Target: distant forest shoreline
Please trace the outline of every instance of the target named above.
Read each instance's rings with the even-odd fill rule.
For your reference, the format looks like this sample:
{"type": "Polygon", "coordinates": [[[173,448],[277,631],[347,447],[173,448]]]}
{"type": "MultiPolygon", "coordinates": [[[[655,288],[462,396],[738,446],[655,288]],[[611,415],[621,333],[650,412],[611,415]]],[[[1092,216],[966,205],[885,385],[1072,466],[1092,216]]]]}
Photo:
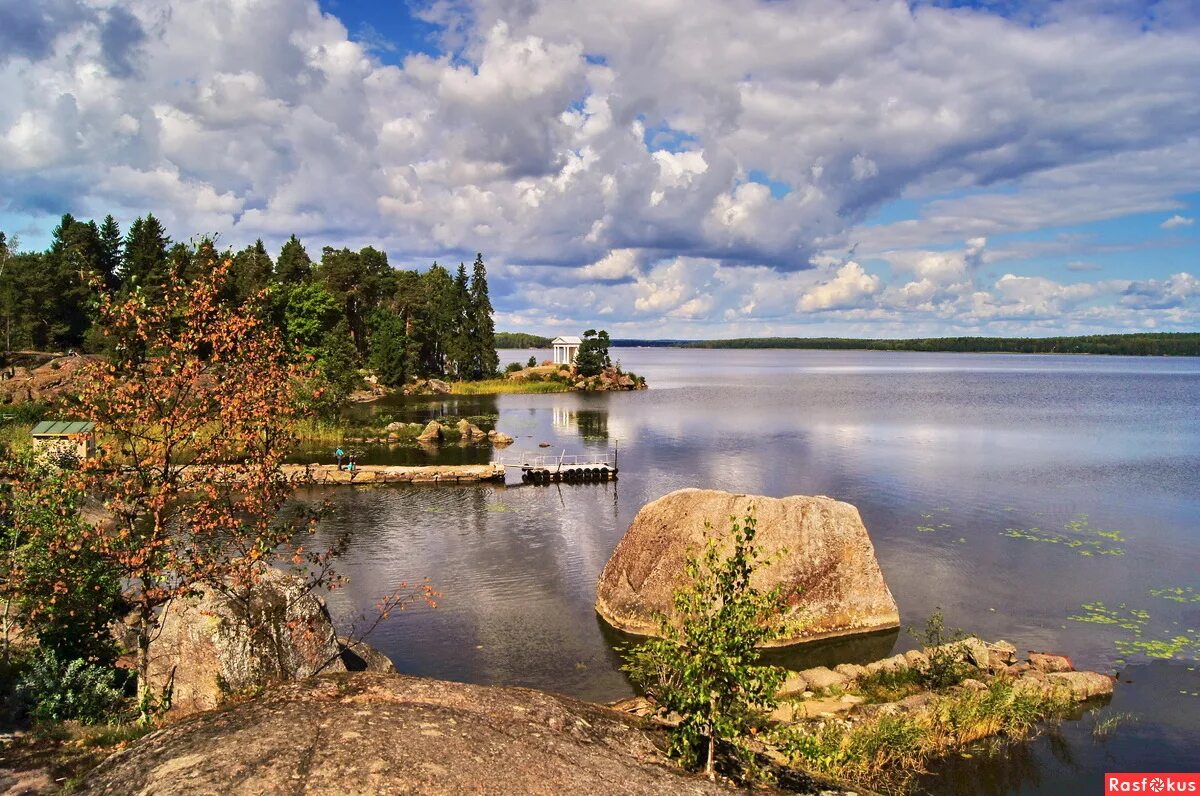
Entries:
{"type": "MultiPolygon", "coordinates": [[[[860,350],[986,353],[1065,354],[1125,355],[1132,356],[1200,356],[1200,333],[1147,333],[1027,338],[975,337],[953,337],[901,339],[772,337],[705,340],[612,339],[613,347],[660,347],[716,349],[771,349],[860,350]]],[[[551,338],[524,333],[497,332],[494,338],[498,349],[550,348],[551,338]]]]}

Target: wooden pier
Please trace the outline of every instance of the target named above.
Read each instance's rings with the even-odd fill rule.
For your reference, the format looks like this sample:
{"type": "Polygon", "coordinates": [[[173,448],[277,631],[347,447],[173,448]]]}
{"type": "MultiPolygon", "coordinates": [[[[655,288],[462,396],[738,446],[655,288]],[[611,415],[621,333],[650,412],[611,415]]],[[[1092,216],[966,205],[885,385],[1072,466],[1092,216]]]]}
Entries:
{"type": "Polygon", "coordinates": [[[506,470],[498,464],[421,466],[357,465],[352,470],[346,467],[339,469],[336,465],[328,464],[300,465],[288,464],[283,466],[284,474],[317,484],[359,485],[381,483],[452,484],[487,482],[503,482],[506,470]]]}
{"type": "Polygon", "coordinates": [[[502,460],[496,462],[506,468],[520,468],[523,483],[580,482],[616,480],[618,469],[615,455],[578,455],[566,456],[565,451],[559,455],[535,455],[525,454],[517,461],[506,462],[502,460]]]}

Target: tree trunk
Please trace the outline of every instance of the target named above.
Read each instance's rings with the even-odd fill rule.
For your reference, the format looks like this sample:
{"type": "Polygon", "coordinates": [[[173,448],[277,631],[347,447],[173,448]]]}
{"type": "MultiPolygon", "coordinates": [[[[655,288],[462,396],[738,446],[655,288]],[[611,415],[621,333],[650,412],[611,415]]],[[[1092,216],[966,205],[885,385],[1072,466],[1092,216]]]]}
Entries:
{"type": "Polygon", "coordinates": [[[137,670],[138,674],[138,701],[142,721],[148,721],[151,717],[154,707],[149,678],[150,656],[150,646],[152,623],[152,610],[149,605],[143,604],[139,608],[137,632],[138,638],[137,670]]]}
{"type": "Polygon", "coordinates": [[[715,734],[715,717],[717,709],[716,699],[714,695],[710,699],[710,719],[708,727],[708,747],[705,774],[711,781],[716,781],[716,777],[714,764],[715,758],[715,748],[717,740],[715,734]]]}

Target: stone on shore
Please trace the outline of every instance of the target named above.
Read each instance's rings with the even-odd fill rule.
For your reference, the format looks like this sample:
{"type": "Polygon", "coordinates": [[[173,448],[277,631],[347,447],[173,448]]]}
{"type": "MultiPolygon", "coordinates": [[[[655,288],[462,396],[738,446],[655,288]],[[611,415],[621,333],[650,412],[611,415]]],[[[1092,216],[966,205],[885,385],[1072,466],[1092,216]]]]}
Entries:
{"type": "Polygon", "coordinates": [[[347,637],[339,637],[338,642],[340,649],[340,658],[345,670],[352,672],[370,672],[388,674],[398,673],[394,663],[384,654],[362,640],[357,640],[347,637]]]}
{"type": "Polygon", "coordinates": [[[659,629],[655,614],[673,614],[673,591],[686,583],[685,560],[705,544],[707,522],[726,541],[731,516],[743,517],[753,510],[757,523],[759,549],[767,556],[778,556],[771,565],[760,567],[753,575],[754,586],[765,590],[781,585],[788,600],[786,633],[770,645],[775,646],[899,627],[897,606],[882,576],[870,539],[855,506],[825,497],[794,496],[781,499],[684,488],[643,506],[613,553],[600,578],[595,610],[612,626],[633,634],[654,635],[659,629]]]}
{"type": "Polygon", "coordinates": [[[802,670],[799,675],[808,685],[811,690],[818,691],[837,686],[843,686],[849,682],[849,678],[845,675],[823,666],[802,670]]]}
{"type": "Polygon", "coordinates": [[[170,688],[172,712],[180,714],[215,708],[230,695],[268,683],[302,679],[321,672],[345,671],[340,646],[325,604],[307,588],[302,579],[265,566],[259,583],[252,589],[249,601],[240,601],[210,586],[201,587],[197,595],[172,601],[162,613],[160,631],[150,646],[149,682],[157,693],[170,688]]]}
{"type": "Polygon", "coordinates": [[[1029,656],[1029,663],[1035,669],[1045,673],[1074,672],[1074,665],[1068,657],[1055,654],[1030,651],[1029,656]]]}
{"type": "Polygon", "coordinates": [[[689,774],[666,762],[654,739],[662,734],[651,722],[600,706],[532,690],[472,685],[396,675],[357,673],[336,675],[282,686],[250,701],[163,727],[111,756],[88,776],[81,793],[162,795],[300,793],[312,796],[339,794],[526,794],[540,796],[621,792],[634,796],[672,793],[711,794],[745,792],[689,774]]]}
{"type": "Polygon", "coordinates": [[[1115,681],[1112,677],[1097,672],[1081,671],[1072,671],[1068,672],[1056,672],[1050,673],[1045,676],[1046,681],[1054,687],[1067,689],[1074,700],[1079,701],[1099,696],[1106,696],[1113,693],[1115,681]]]}

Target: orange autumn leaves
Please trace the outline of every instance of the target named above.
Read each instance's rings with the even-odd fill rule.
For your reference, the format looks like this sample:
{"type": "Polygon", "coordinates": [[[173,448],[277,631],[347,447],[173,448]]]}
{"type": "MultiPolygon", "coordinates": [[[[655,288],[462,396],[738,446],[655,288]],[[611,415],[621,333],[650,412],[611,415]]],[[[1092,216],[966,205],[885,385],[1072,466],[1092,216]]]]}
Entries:
{"type": "Polygon", "coordinates": [[[209,245],[198,251],[202,275],[193,281],[171,278],[158,302],[149,303],[140,292],[119,296],[101,293],[99,314],[112,354],[93,363],[78,400],[81,414],[96,423],[100,435],[98,457],[86,463],[82,475],[89,493],[101,498],[112,519],[96,529],[95,547],[121,570],[127,600],[135,607],[139,670],[144,684],[158,607],[206,583],[246,599],[260,579],[264,564],[292,565],[318,586],[331,581],[331,552],[310,552],[295,541],[316,520],[313,512],[292,512],[283,521],[279,511],[296,486],[280,472],[283,459],[293,441],[297,387],[306,374],[290,362],[286,346],[276,330],[262,320],[262,295],[240,306],[223,298],[230,262],[220,260],[209,245]]]}

